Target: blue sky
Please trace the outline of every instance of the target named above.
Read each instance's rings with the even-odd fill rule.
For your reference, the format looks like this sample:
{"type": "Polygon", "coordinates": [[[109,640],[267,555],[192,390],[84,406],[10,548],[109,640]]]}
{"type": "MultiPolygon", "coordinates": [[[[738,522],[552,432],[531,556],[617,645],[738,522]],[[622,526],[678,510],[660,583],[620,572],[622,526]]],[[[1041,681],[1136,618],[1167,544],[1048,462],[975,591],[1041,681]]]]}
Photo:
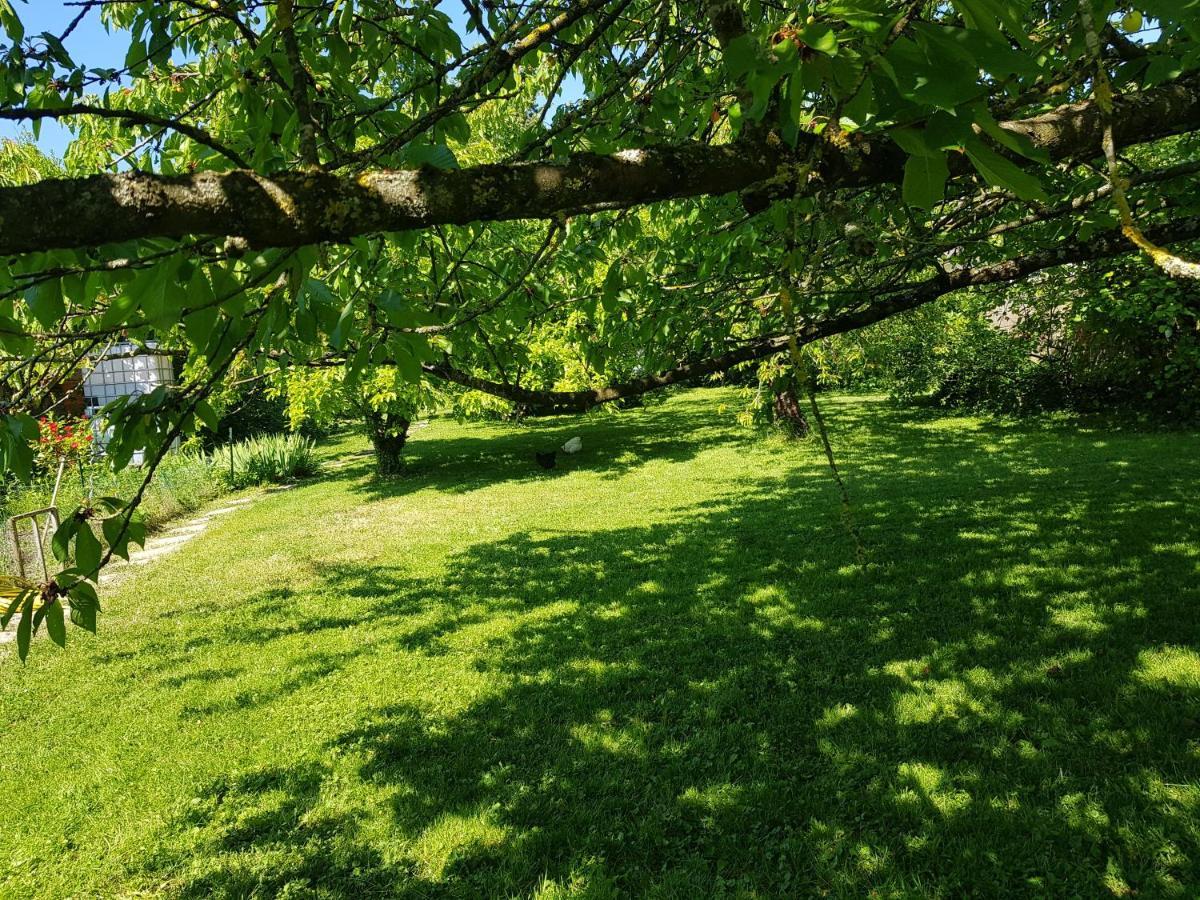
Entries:
{"type": "MultiPolygon", "coordinates": [[[[109,35],[100,24],[99,12],[95,11],[85,18],[65,43],[76,62],[95,67],[121,67],[128,44],[120,35],[109,35]]],[[[45,31],[57,35],[62,33],[78,11],[78,7],[67,7],[57,0],[35,0],[32,4],[18,1],[13,5],[25,28],[28,37],[45,31]]],[[[38,145],[43,151],[60,157],[69,142],[69,132],[63,127],[53,122],[48,121],[43,124],[38,145]]],[[[13,137],[28,130],[27,123],[0,121],[0,137],[13,137]]]]}
{"type": "MultiPolygon", "coordinates": [[[[100,23],[99,11],[95,10],[85,17],[66,42],[66,48],[76,63],[91,67],[122,68],[128,45],[129,34],[122,32],[109,34],[100,23]]],[[[25,28],[28,37],[43,32],[60,35],[79,11],[78,7],[65,6],[61,0],[34,0],[30,4],[18,0],[13,5],[25,28]]],[[[61,158],[70,140],[70,132],[64,127],[52,121],[44,121],[37,144],[44,152],[61,158]]],[[[450,16],[455,28],[464,38],[464,43],[473,45],[479,37],[474,34],[467,35],[465,13],[460,3],[444,3],[441,8],[450,16]]],[[[29,132],[27,123],[0,121],[0,138],[13,137],[29,132]]]]}

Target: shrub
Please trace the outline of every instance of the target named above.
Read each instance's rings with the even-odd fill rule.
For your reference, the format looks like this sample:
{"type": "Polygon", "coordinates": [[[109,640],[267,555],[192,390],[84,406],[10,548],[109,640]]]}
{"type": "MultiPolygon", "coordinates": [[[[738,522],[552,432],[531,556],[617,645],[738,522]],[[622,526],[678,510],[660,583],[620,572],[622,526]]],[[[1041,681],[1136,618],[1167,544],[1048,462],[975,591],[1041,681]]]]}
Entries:
{"type": "Polygon", "coordinates": [[[40,466],[48,471],[55,471],[61,461],[69,465],[76,465],[87,462],[95,456],[94,437],[90,422],[84,418],[69,418],[60,420],[51,415],[40,417],[37,460],[40,466]]]}
{"type": "Polygon", "coordinates": [[[211,458],[213,466],[222,471],[222,476],[232,488],[242,488],[265,483],[278,483],[315,475],[319,468],[315,453],[315,444],[311,439],[298,434],[275,434],[257,437],[232,445],[232,471],[222,466],[228,462],[229,447],[216,451],[211,458]]]}
{"type": "Polygon", "coordinates": [[[828,339],[806,350],[816,365],[822,387],[885,389],[900,401],[927,398],[946,405],[1011,412],[1053,409],[1108,410],[1116,407],[1185,416],[1200,415],[1200,288],[1196,282],[1169,279],[1142,256],[1135,255],[1101,266],[1078,266],[1069,273],[1044,273],[1003,292],[967,291],[939,303],[924,306],[857,332],[828,339]]]}
{"type": "Polygon", "coordinates": [[[256,382],[239,391],[236,395],[228,398],[215,433],[216,440],[225,440],[232,430],[234,441],[242,441],[257,436],[282,432],[289,428],[287,403],[284,397],[274,394],[262,382],[256,382]]]}

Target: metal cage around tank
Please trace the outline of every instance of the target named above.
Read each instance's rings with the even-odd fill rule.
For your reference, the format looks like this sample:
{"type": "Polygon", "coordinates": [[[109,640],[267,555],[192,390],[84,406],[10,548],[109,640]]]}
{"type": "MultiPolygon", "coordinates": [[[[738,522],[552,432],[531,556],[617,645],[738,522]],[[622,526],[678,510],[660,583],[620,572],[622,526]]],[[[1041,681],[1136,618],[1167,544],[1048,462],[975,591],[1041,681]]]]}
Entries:
{"type": "Polygon", "coordinates": [[[149,393],[159,386],[173,384],[175,380],[173,361],[170,356],[156,352],[158,345],[152,342],[141,345],[122,340],[95,357],[84,373],[82,387],[86,414],[93,418],[104,405],[121,396],[138,396],[149,393]]]}
{"type": "MultiPolygon", "coordinates": [[[[92,419],[97,448],[101,450],[107,445],[110,432],[102,420],[102,408],[111,401],[123,396],[137,397],[151,392],[161,386],[175,383],[174,363],[171,356],[159,352],[157,343],[136,344],[129,341],[120,341],[95,356],[83,371],[82,388],[85,415],[92,419]]],[[[130,463],[136,465],[143,464],[144,452],[140,450],[134,453],[130,463]]]]}

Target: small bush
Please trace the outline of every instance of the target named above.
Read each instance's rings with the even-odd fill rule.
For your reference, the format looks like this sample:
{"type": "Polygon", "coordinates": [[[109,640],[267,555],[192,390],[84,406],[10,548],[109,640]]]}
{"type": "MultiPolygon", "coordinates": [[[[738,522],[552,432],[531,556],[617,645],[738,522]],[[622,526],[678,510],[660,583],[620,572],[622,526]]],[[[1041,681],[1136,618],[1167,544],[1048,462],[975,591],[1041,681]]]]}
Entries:
{"type": "Polygon", "coordinates": [[[315,453],[315,444],[311,439],[298,434],[274,434],[249,439],[232,446],[232,471],[227,467],[230,449],[226,446],[212,455],[212,465],[223,472],[222,477],[233,488],[237,489],[265,483],[279,483],[315,475],[319,468],[315,453]]]}

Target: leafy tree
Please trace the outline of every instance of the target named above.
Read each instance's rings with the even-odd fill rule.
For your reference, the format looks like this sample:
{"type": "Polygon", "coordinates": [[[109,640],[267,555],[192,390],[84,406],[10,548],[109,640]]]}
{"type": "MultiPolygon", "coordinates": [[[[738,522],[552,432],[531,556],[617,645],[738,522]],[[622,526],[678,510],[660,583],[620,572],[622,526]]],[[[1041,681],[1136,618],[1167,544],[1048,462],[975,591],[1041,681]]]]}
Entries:
{"type": "MultiPolygon", "coordinates": [[[[0,118],[30,124],[58,120],[75,130],[60,173],[40,170],[0,188],[0,383],[37,365],[52,367],[122,334],[185,350],[196,379],[108,408],[113,466],[148,447],[148,478],[172,439],[216,418],[208,398],[236,363],[259,374],[341,366],[348,384],[363,384],[384,368],[415,392],[445,382],[499,397],[529,412],[580,411],[792,352],[973,287],[1012,284],[1049,270],[1139,251],[1173,275],[1189,275],[1190,242],[1200,237],[1191,181],[1200,111],[1200,5],[1169,0],[802,0],[786,4],[731,0],[461,1],[456,20],[431,0],[398,5],[392,0],[194,0],[65,3],[61,32],[25,33],[22,2],[0,0],[0,118]],[[73,53],[76,18],[91,16],[128,44],[122,66],[103,69],[73,53]]],[[[94,582],[100,567],[134,537],[135,496],[84,511],[103,520],[107,549],[95,549],[89,528],[65,527],[55,543],[66,570],[11,608],[53,610],[68,593],[78,622],[94,624],[94,582]]],[[[6,467],[24,475],[37,434],[37,390],[20,386],[6,395],[0,444],[6,467]]]]}
{"type": "Polygon", "coordinates": [[[398,368],[391,366],[376,366],[360,377],[348,377],[345,369],[295,369],[287,373],[282,385],[277,389],[286,395],[291,424],[294,429],[312,423],[320,429],[328,429],[340,420],[352,417],[360,419],[372,441],[378,474],[385,477],[402,474],[402,454],[412,422],[423,412],[435,409],[446,399],[422,380],[407,380],[398,368]]]}

